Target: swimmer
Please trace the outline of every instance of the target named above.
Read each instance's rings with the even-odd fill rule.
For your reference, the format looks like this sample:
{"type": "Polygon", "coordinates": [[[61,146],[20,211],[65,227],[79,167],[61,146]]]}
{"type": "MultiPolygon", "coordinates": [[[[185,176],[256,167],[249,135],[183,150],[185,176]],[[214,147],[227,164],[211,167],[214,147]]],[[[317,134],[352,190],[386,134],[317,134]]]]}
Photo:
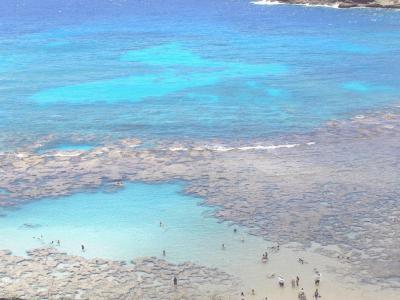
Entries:
{"type": "Polygon", "coordinates": [[[233,230],[234,233],[237,233],[237,229],[235,227],[233,230]]]}

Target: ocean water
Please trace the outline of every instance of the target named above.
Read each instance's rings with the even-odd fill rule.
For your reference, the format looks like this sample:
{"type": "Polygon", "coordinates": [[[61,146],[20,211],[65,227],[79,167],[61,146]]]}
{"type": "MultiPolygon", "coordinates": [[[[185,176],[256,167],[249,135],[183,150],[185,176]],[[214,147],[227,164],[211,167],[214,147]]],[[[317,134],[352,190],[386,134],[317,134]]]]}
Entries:
{"type": "Polygon", "coordinates": [[[78,0],[66,1],[3,0],[0,4],[0,149],[7,150],[27,145],[50,134],[65,145],[77,138],[95,143],[126,137],[137,137],[147,141],[191,139],[217,139],[227,141],[234,139],[263,139],[294,132],[308,132],[334,118],[345,118],[369,110],[375,110],[398,101],[400,92],[400,65],[395,63],[400,55],[400,11],[361,9],[343,10],[294,6],[259,6],[244,0],[212,0],[86,1],[78,0]]]}

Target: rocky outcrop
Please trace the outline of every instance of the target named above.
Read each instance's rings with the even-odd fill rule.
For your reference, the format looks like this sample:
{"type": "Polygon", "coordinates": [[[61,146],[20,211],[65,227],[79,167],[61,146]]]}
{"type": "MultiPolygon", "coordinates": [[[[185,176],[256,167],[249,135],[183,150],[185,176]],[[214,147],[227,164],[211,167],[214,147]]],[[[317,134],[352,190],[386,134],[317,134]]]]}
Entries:
{"type": "Polygon", "coordinates": [[[305,135],[286,136],[274,141],[246,141],[244,145],[237,141],[223,144],[215,143],[178,141],[173,144],[160,144],[152,148],[138,147],[138,140],[122,140],[86,151],[55,151],[42,154],[35,153],[34,149],[22,149],[18,152],[0,153],[0,188],[7,192],[0,195],[0,206],[18,205],[44,197],[61,196],[80,191],[98,188],[117,190],[123,187],[123,181],[162,182],[181,180],[187,182],[185,192],[202,198],[206,204],[216,207],[215,217],[245,226],[252,233],[280,243],[298,242],[307,245],[314,241],[324,245],[337,245],[350,256],[355,276],[363,276],[362,281],[379,281],[384,284],[400,285],[399,276],[400,213],[398,201],[400,197],[400,107],[393,107],[384,112],[355,117],[348,120],[329,122],[326,127],[305,135]]]}
{"type": "Polygon", "coordinates": [[[190,263],[173,264],[163,260],[152,257],[137,259],[129,263],[102,259],[88,259],[78,256],[67,255],[52,248],[43,248],[30,251],[27,257],[14,256],[10,251],[0,251],[0,297],[7,297],[2,299],[16,300],[21,299],[139,299],[143,300],[152,299],[206,299],[218,295],[224,295],[233,293],[233,288],[237,283],[233,277],[216,269],[205,267],[190,263]],[[173,279],[176,275],[179,285],[174,286],[173,279]]]}
{"type": "Polygon", "coordinates": [[[257,3],[269,3],[275,2],[291,4],[306,5],[319,5],[330,6],[340,8],[368,7],[371,8],[383,8],[400,9],[400,0],[337,0],[339,1],[331,0],[281,0],[277,1],[271,0],[264,0],[257,3]]]}

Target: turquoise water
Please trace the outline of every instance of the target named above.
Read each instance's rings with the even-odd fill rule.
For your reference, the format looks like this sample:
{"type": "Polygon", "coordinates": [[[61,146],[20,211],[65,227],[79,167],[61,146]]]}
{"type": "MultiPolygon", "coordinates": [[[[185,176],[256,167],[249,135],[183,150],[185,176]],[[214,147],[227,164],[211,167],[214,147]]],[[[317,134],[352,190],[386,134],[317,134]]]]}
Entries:
{"type": "Polygon", "coordinates": [[[112,2],[100,0],[88,3],[77,0],[67,2],[25,0],[23,6],[16,6],[15,1],[5,0],[0,5],[0,145],[3,150],[31,143],[49,134],[66,143],[78,137],[100,143],[106,140],[135,136],[148,141],[190,139],[263,139],[294,132],[308,132],[334,118],[346,118],[367,110],[375,110],[398,101],[400,92],[399,65],[395,63],[400,54],[400,12],[388,10],[341,10],[292,6],[258,6],[244,0],[221,1],[167,0],[112,2]]]}
{"type": "Polygon", "coordinates": [[[39,148],[38,151],[40,153],[44,153],[50,151],[72,151],[76,150],[83,151],[87,151],[92,149],[96,146],[95,145],[87,144],[77,144],[61,143],[63,144],[49,145],[48,146],[43,148],[39,148]]]}
{"type": "MultiPolygon", "coordinates": [[[[215,218],[210,217],[211,209],[198,205],[199,199],[181,194],[182,184],[165,184],[153,185],[136,183],[128,185],[118,192],[81,193],[56,199],[47,199],[25,205],[22,209],[4,211],[6,216],[0,217],[0,249],[11,249],[15,254],[24,255],[27,249],[48,245],[53,241],[55,246],[60,239],[60,249],[69,253],[94,257],[128,260],[141,256],[155,256],[162,257],[162,251],[166,249],[167,259],[178,262],[189,260],[208,265],[226,266],[232,263],[233,257],[239,257],[244,249],[258,253],[266,247],[267,243],[257,238],[245,235],[241,229],[236,235],[228,224],[219,224],[215,218]],[[220,249],[223,242],[229,250],[229,255],[220,249]],[[242,236],[246,237],[246,249],[240,240],[242,236]],[[85,244],[86,252],[81,252],[81,244],[85,244]],[[164,224],[160,227],[160,221],[164,224]]],[[[254,261],[254,257],[247,258],[254,261]]]]}

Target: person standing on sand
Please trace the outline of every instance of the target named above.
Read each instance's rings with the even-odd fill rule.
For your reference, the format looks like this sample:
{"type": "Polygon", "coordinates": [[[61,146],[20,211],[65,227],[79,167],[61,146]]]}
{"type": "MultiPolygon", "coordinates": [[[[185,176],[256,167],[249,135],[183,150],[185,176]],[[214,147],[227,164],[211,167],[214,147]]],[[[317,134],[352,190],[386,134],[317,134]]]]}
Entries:
{"type": "Polygon", "coordinates": [[[298,295],[298,299],[301,300],[306,300],[306,296],[304,291],[302,287],[298,295]]]}
{"type": "Polygon", "coordinates": [[[241,300],[244,300],[244,292],[241,292],[241,300]]]}
{"type": "Polygon", "coordinates": [[[177,287],[178,281],[175,275],[173,281],[173,282],[175,289],[177,287]]]}
{"type": "Polygon", "coordinates": [[[318,290],[317,288],[314,294],[314,298],[317,299],[320,297],[321,297],[318,290]]]}
{"type": "Polygon", "coordinates": [[[291,283],[292,288],[295,288],[296,284],[296,280],[294,278],[293,280],[292,278],[291,283]]]}
{"type": "Polygon", "coordinates": [[[299,286],[299,282],[300,280],[299,276],[296,276],[296,286],[298,287],[299,286]]]}

